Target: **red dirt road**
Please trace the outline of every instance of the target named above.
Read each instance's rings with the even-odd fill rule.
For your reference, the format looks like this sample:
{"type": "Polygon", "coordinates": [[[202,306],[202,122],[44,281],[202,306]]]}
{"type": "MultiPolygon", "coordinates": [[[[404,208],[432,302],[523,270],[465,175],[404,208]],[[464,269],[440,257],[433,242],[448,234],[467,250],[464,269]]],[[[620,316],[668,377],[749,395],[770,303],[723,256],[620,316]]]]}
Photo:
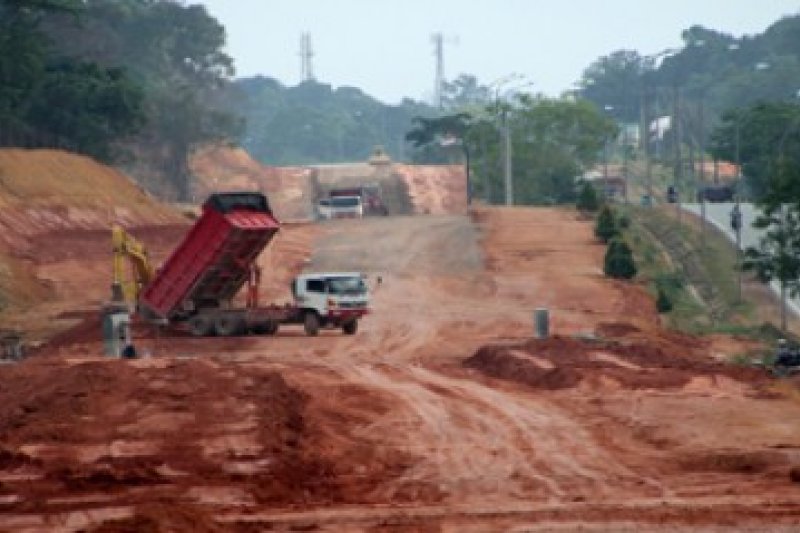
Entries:
{"type": "MultiPolygon", "coordinates": [[[[463,216],[391,217],[286,227],[262,262],[282,268],[266,275],[270,299],[288,299],[287,281],[297,270],[360,269],[372,275],[374,311],[353,338],[332,330],[310,339],[288,326],[275,336],[232,339],[152,338],[140,327],[140,350],[153,355],[133,362],[102,360],[91,328],[64,336],[21,365],[0,367],[0,530],[21,531],[258,531],[262,530],[355,531],[725,530],[730,529],[794,531],[800,523],[800,488],[789,475],[800,462],[800,404],[794,391],[757,371],[722,364],[710,341],[661,331],[651,299],[635,286],[605,280],[599,269],[602,247],[593,243],[590,226],[568,211],[544,209],[483,209],[471,219],[463,216]],[[550,307],[555,337],[544,342],[530,339],[534,308],[550,307]]],[[[55,284],[65,260],[51,256],[49,271],[55,284]]],[[[86,287],[86,302],[101,296],[105,286],[86,287]]]]}

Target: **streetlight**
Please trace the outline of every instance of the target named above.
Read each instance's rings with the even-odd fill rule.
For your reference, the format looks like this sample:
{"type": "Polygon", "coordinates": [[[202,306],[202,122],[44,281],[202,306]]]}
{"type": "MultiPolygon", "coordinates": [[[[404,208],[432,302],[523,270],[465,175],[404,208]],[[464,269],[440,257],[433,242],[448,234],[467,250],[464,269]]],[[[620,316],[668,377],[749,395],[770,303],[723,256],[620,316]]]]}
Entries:
{"type": "Polygon", "coordinates": [[[648,74],[652,73],[657,66],[659,61],[678,52],[678,48],[667,48],[657,53],[647,56],[643,56],[643,64],[640,104],[641,108],[640,111],[641,129],[640,136],[645,162],[646,184],[648,202],[652,202],[654,197],[653,193],[652,162],[650,155],[649,136],[650,128],[648,112],[649,105],[648,98],[648,74]]]}
{"type": "MultiPolygon", "coordinates": [[[[511,134],[507,116],[507,107],[502,108],[502,128],[504,152],[504,176],[505,198],[505,205],[509,206],[514,204],[514,200],[512,162],[512,151],[511,134]]],[[[519,80],[525,77],[517,73],[513,73],[493,82],[490,86],[495,85],[495,99],[496,105],[499,110],[500,90],[501,86],[513,81],[519,80]]],[[[525,87],[533,85],[533,82],[529,82],[505,91],[518,90],[525,87]]]]}
{"type": "Polygon", "coordinates": [[[470,154],[468,146],[464,137],[449,136],[440,140],[439,144],[444,147],[446,146],[459,145],[464,153],[465,161],[466,189],[466,203],[468,207],[471,205],[472,194],[472,190],[470,168],[470,154]]]}
{"type": "MultiPolygon", "coordinates": [[[[604,186],[608,187],[608,139],[607,136],[604,140],[603,155],[604,156],[603,163],[603,172],[604,186]]],[[[610,114],[610,112],[614,110],[614,107],[611,105],[605,105],[603,109],[610,114]]]]}

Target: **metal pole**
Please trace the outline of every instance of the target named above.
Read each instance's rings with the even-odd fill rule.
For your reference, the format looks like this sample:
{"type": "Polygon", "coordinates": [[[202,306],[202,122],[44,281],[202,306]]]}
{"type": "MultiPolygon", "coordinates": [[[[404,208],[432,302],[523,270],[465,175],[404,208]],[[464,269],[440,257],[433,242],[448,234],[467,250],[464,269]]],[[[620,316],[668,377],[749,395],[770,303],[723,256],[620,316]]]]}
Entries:
{"type": "MultiPolygon", "coordinates": [[[[741,222],[736,231],[737,262],[737,302],[742,302],[742,257],[741,234],[741,222]]],[[[737,207],[738,209],[738,202],[737,207]]]]}
{"type": "MultiPolygon", "coordinates": [[[[786,276],[783,268],[780,268],[781,306],[781,330],[785,333],[787,330],[787,301],[786,280],[786,276]]],[[[785,263],[785,259],[784,256],[786,252],[785,248],[786,244],[785,215],[784,204],[781,204],[781,230],[780,232],[782,236],[781,243],[781,264],[785,263]]]]}
{"type": "Polygon", "coordinates": [[[700,162],[700,183],[701,223],[701,242],[705,247],[706,235],[706,223],[705,186],[705,148],[704,99],[701,93],[699,105],[699,119],[700,125],[699,146],[700,152],[699,156],[700,162]]]}
{"type": "Polygon", "coordinates": [[[627,127],[623,133],[623,150],[622,157],[623,155],[622,170],[624,202],[627,204],[629,200],[628,195],[628,176],[629,172],[628,163],[628,155],[629,143],[628,132],[627,127]]]}
{"type": "Polygon", "coordinates": [[[674,177],[676,197],[676,201],[677,219],[679,227],[681,223],[681,192],[682,170],[682,159],[680,146],[681,142],[681,133],[679,111],[680,110],[679,103],[680,96],[678,86],[674,84],[673,89],[673,116],[674,120],[673,131],[675,164],[674,173],[674,177]]]}
{"type": "Polygon", "coordinates": [[[508,207],[514,204],[513,191],[512,168],[512,150],[510,129],[505,109],[503,114],[504,134],[504,171],[505,193],[505,203],[508,207]]]}
{"type": "Polygon", "coordinates": [[[641,119],[642,123],[641,130],[641,146],[645,161],[645,167],[646,189],[649,202],[653,203],[653,195],[652,172],[650,157],[650,149],[649,142],[650,138],[648,110],[648,101],[647,86],[644,77],[642,83],[641,114],[641,119]]]}
{"type": "Polygon", "coordinates": [[[465,139],[461,139],[462,147],[465,157],[466,191],[466,201],[468,208],[471,204],[472,196],[471,169],[470,171],[470,152],[465,139]]]}
{"type": "MultiPolygon", "coordinates": [[[[740,204],[741,184],[740,140],[740,117],[737,113],[736,119],[735,142],[736,168],[736,187],[734,195],[735,203],[735,211],[741,216],[740,204]]],[[[737,244],[737,301],[742,302],[742,263],[741,240],[741,222],[736,230],[737,244]]]]}

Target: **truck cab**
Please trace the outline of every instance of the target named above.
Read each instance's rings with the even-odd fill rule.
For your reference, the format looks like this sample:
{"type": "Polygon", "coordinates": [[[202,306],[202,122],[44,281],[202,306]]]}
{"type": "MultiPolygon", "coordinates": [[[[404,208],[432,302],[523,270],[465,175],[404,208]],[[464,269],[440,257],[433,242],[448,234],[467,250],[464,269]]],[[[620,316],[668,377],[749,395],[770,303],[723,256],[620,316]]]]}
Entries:
{"type": "Polygon", "coordinates": [[[363,218],[364,210],[362,199],[360,196],[334,196],[329,198],[330,214],[330,218],[363,218]]]}
{"type": "Polygon", "coordinates": [[[307,334],[315,335],[320,328],[341,328],[345,334],[351,335],[356,333],[359,319],[368,313],[369,300],[368,289],[362,273],[356,272],[324,272],[301,274],[294,279],[291,286],[295,304],[302,312],[304,326],[307,334]]]}

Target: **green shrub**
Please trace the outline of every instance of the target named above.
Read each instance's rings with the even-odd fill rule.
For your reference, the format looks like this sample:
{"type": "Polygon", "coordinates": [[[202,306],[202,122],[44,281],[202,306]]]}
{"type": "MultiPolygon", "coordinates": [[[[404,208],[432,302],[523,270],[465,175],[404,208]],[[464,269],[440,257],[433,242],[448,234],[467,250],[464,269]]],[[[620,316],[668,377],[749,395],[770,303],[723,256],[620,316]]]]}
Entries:
{"type": "Polygon", "coordinates": [[[615,220],[613,211],[608,206],[604,206],[601,210],[597,218],[595,228],[595,235],[604,242],[606,243],[619,234],[619,230],[615,220]]]}
{"type": "Polygon", "coordinates": [[[606,276],[618,279],[632,279],[636,274],[637,270],[630,247],[625,242],[620,239],[613,239],[610,243],[605,255],[604,264],[604,272],[606,276]]]}
{"type": "Polygon", "coordinates": [[[658,288],[656,303],[656,308],[659,313],[666,313],[670,312],[673,308],[673,304],[671,300],[667,295],[665,291],[660,288],[658,288]]]}
{"type": "Polygon", "coordinates": [[[590,212],[596,212],[599,208],[600,204],[596,189],[591,183],[584,181],[581,186],[581,189],[575,206],[580,210],[590,212]]]}

